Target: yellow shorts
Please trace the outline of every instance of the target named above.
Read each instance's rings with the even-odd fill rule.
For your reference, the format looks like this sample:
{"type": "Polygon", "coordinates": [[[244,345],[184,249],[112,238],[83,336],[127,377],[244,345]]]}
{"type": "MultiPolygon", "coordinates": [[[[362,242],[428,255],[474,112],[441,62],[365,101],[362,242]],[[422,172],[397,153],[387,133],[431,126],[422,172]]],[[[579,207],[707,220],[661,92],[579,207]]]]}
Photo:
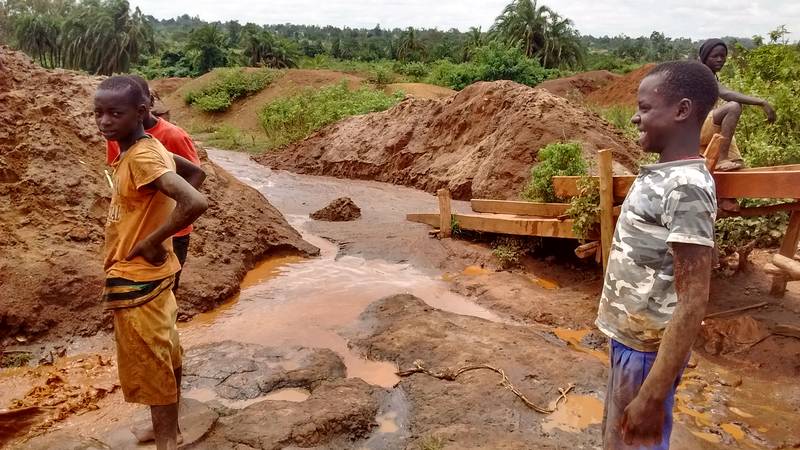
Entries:
{"type": "MultiPolygon", "coordinates": [[[[714,124],[713,117],[713,111],[711,111],[704,122],[701,132],[700,143],[700,154],[702,155],[705,151],[705,149],[710,142],[714,134],[721,133],[721,126],[714,124]]],[[[731,142],[728,153],[728,156],[725,160],[721,159],[717,162],[718,165],[724,161],[741,162],[743,159],[736,143],[735,136],[731,142]]]]}
{"type": "Polygon", "coordinates": [[[179,389],[173,371],[181,366],[183,353],[176,326],[177,306],[175,298],[171,289],[164,289],[158,296],[143,305],[112,310],[115,333],[119,377],[124,397],[127,402],[149,405],[169,405],[177,402],[179,389]]]}

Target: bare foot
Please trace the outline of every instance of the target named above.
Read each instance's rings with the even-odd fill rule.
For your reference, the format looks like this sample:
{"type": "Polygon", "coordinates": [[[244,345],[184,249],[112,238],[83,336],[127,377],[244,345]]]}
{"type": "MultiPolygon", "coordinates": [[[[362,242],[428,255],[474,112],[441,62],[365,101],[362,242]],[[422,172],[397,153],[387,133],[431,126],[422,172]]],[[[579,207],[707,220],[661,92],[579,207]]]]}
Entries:
{"type": "MultiPolygon", "coordinates": [[[[131,427],[131,431],[134,435],[139,443],[144,443],[154,441],[155,437],[153,428],[152,423],[146,422],[148,423],[135,424],[131,427]]],[[[178,432],[177,439],[177,444],[183,444],[183,438],[182,433],[178,432]]]]}
{"type": "Polygon", "coordinates": [[[724,172],[735,171],[743,168],[745,164],[741,161],[722,161],[716,165],[715,171],[720,171],[724,172]]]}

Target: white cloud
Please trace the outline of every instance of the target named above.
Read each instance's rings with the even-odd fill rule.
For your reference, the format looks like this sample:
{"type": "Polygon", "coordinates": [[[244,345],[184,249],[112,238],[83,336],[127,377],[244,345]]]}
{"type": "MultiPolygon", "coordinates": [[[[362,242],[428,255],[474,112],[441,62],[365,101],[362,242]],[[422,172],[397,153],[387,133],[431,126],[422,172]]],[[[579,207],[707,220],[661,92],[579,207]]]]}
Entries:
{"type": "MultiPolygon", "coordinates": [[[[472,26],[482,26],[485,31],[509,0],[273,0],[267,2],[203,0],[131,0],[131,4],[140,7],[144,13],[163,19],[185,14],[211,21],[236,20],[261,24],[287,23],[360,27],[372,27],[379,23],[384,29],[410,26],[443,29],[456,28],[465,30],[472,26]]],[[[685,36],[696,39],[726,35],[746,37],[756,34],[766,35],[769,31],[783,24],[800,35],[800,0],[547,0],[542,2],[572,20],[581,33],[596,35],[615,35],[624,33],[630,36],[648,35],[653,31],[660,31],[671,37],[685,36]]]]}

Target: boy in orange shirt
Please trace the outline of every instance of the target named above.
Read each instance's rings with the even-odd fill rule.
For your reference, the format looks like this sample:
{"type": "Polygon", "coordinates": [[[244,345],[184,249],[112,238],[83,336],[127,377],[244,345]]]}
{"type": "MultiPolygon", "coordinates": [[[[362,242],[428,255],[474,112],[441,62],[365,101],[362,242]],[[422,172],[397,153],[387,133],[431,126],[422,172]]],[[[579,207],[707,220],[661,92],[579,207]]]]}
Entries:
{"type": "MultiPolygon", "coordinates": [[[[138,84],[143,93],[146,109],[143,125],[146,133],[157,139],[168,151],[185,159],[199,167],[201,163],[191,138],[186,131],[162,118],[156,116],[151,112],[154,104],[154,99],[149,89],[147,81],[136,75],[128,76],[138,84]]],[[[194,226],[190,225],[184,229],[177,232],[172,240],[173,248],[182,269],[185,265],[189,247],[190,235],[194,226]]],[[[107,162],[110,166],[120,155],[120,147],[116,141],[107,140],[107,162]]],[[[177,292],[182,271],[178,271],[175,277],[173,292],[177,292]]]]}
{"type": "Polygon", "coordinates": [[[177,306],[171,289],[180,266],[172,247],[171,237],[197,219],[207,208],[207,200],[178,173],[191,173],[198,186],[202,181],[201,170],[184,159],[170,155],[159,141],[146,134],[143,125],[147,110],[139,84],[127,77],[115,76],[102,81],[95,95],[94,108],[96,124],[107,140],[118,142],[121,154],[113,163],[113,193],[106,226],[104,307],[113,313],[119,377],[125,400],[150,406],[153,429],[158,450],[177,448],[178,412],[182,356],[176,325],[177,306]]]}

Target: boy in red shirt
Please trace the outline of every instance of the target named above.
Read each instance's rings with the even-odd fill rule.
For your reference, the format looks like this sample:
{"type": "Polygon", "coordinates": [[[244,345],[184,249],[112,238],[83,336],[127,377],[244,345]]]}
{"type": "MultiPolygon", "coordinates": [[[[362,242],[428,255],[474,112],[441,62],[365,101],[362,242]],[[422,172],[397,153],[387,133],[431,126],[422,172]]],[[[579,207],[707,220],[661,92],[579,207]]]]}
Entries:
{"type": "MultiPolygon", "coordinates": [[[[188,133],[181,128],[153,114],[152,109],[154,102],[147,81],[136,75],[127,76],[139,85],[145,97],[146,114],[143,124],[146,133],[157,139],[171,153],[180,156],[200,167],[200,161],[192,140],[188,133]]],[[[189,226],[175,234],[172,239],[173,248],[182,268],[185,264],[188,252],[190,237],[193,226],[189,226]]],[[[117,142],[109,140],[107,144],[107,162],[110,166],[120,156],[120,149],[117,142]]],[[[177,291],[179,284],[181,272],[179,271],[175,276],[173,292],[177,291]]]]}

